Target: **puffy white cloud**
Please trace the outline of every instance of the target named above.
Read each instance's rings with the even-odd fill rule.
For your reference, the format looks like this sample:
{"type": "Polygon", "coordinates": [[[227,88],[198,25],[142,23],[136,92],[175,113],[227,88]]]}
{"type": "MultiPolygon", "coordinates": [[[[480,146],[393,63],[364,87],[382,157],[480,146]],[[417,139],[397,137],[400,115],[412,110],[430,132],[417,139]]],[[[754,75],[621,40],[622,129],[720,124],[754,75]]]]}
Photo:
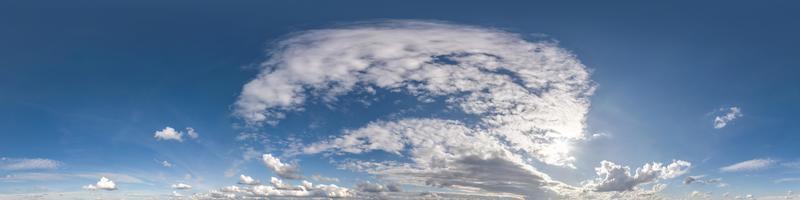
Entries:
{"type": "Polygon", "coordinates": [[[302,178],[302,176],[299,171],[299,170],[296,166],[284,163],[280,159],[275,157],[270,154],[262,154],[262,160],[264,164],[278,176],[282,178],[291,179],[298,179],[302,178]]]}
{"type": "Polygon", "coordinates": [[[164,130],[157,131],[154,133],[154,137],[158,140],[172,140],[183,141],[182,135],[184,134],[168,126],[163,129],[164,130]]]}
{"type": "Polygon", "coordinates": [[[101,177],[99,181],[95,184],[83,186],[84,189],[91,190],[107,190],[109,191],[116,190],[118,189],[115,183],[109,179],[105,177],[101,177]]]}
{"type": "Polygon", "coordinates": [[[598,178],[587,183],[586,187],[598,192],[617,191],[633,191],[638,185],[656,182],[661,179],[669,179],[677,177],[687,173],[692,164],[685,161],[677,160],[665,166],[661,163],[655,162],[646,164],[642,167],[638,168],[632,174],[630,167],[618,165],[608,161],[602,161],[600,167],[595,168],[598,178]]]}
{"type": "Polygon", "coordinates": [[[744,161],[727,166],[720,168],[721,171],[726,172],[752,171],[764,169],[771,166],[777,162],[776,160],[765,158],[761,158],[763,159],[755,159],[744,161]]]}
{"type": "MultiPolygon", "coordinates": [[[[715,117],[714,122],[714,128],[719,129],[726,127],[728,123],[739,117],[743,116],[739,107],[731,107],[726,110],[728,110],[725,114],[718,116],[715,117]]],[[[720,111],[725,111],[725,109],[720,109],[720,111]]]]}
{"type": "MultiPolygon", "coordinates": [[[[180,131],[178,131],[171,127],[168,126],[163,129],[154,133],[154,138],[156,138],[156,140],[175,140],[181,142],[184,140],[183,137],[184,133],[180,131]]],[[[200,136],[199,135],[193,128],[189,127],[186,128],[186,129],[188,133],[187,135],[188,135],[190,139],[196,139],[200,136]]]]}
{"type": "Polygon", "coordinates": [[[171,185],[171,188],[181,190],[185,190],[193,188],[191,187],[193,186],[186,184],[182,183],[179,183],[171,185]]]}
{"type": "Polygon", "coordinates": [[[37,158],[12,158],[2,157],[0,160],[0,170],[6,170],[10,171],[23,170],[48,169],[55,169],[62,165],[60,162],[53,160],[49,159],[37,158]]]}
{"type": "Polygon", "coordinates": [[[248,185],[256,185],[260,184],[260,182],[249,176],[248,176],[241,174],[239,178],[239,184],[248,185]]]}

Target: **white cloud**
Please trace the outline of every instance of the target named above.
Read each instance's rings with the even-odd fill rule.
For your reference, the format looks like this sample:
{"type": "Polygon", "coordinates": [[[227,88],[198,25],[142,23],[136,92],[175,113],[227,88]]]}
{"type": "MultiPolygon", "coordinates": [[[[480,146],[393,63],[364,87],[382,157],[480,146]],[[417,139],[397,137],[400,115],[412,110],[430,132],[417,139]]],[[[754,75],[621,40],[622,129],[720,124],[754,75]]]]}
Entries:
{"type": "Polygon", "coordinates": [[[588,182],[585,187],[592,189],[594,191],[602,192],[611,191],[631,191],[636,189],[638,185],[656,182],[661,179],[671,179],[687,173],[691,166],[691,163],[679,160],[674,161],[670,164],[665,166],[661,163],[655,162],[646,164],[642,167],[638,168],[632,174],[630,167],[618,165],[614,163],[603,160],[600,167],[595,168],[596,173],[599,177],[594,180],[588,182]]]}
{"type": "Polygon", "coordinates": [[[157,131],[154,133],[154,137],[158,140],[170,140],[183,141],[182,135],[184,134],[168,126],[163,129],[164,130],[157,131]]]}
{"type": "MultiPolygon", "coordinates": [[[[556,198],[583,198],[593,196],[625,198],[652,196],[667,185],[657,184],[651,189],[604,194],[565,184],[538,170],[534,165],[540,163],[574,169],[573,144],[587,139],[584,129],[590,103],[588,98],[595,88],[588,71],[575,56],[551,42],[529,42],[514,34],[495,29],[434,22],[406,21],[387,21],[296,33],[269,50],[269,59],[262,63],[262,71],[244,87],[235,105],[235,114],[254,126],[279,123],[288,113],[303,110],[306,103],[312,101],[331,103],[348,94],[374,95],[381,91],[407,94],[425,102],[440,101],[449,109],[463,113],[469,121],[435,118],[430,116],[413,118],[394,117],[373,121],[364,126],[344,131],[342,135],[288,150],[289,154],[321,154],[333,156],[381,151],[403,158],[398,161],[332,160],[341,167],[374,175],[382,181],[406,185],[447,188],[475,194],[507,196],[539,199],[556,198]]],[[[649,164],[640,169],[638,181],[674,178],[684,173],[690,163],[677,161],[667,166],[649,164]]],[[[275,186],[262,186],[259,191],[265,191],[275,186]]],[[[269,167],[274,171],[281,171],[282,167],[269,167]]]]}
{"type": "MultiPolygon", "coordinates": [[[[154,133],[154,137],[158,140],[173,140],[181,142],[185,139],[183,137],[184,133],[183,132],[175,130],[175,129],[168,126],[163,129],[164,130],[157,131],[154,133]]],[[[187,134],[190,139],[196,139],[200,136],[199,135],[193,128],[189,127],[186,128],[186,129],[188,133],[189,134],[187,134]]]]}
{"type": "Polygon", "coordinates": [[[689,195],[690,198],[695,199],[711,199],[711,195],[713,195],[709,192],[702,192],[695,190],[696,191],[692,191],[689,195]]]}
{"type": "MultiPolygon", "coordinates": [[[[714,120],[714,128],[719,129],[726,127],[728,123],[739,117],[743,116],[739,107],[730,107],[727,112],[723,115],[720,116],[716,116],[714,120]]],[[[720,111],[725,111],[725,109],[720,109],[720,111]]]]}
{"type": "Polygon", "coordinates": [[[239,180],[238,184],[251,185],[256,185],[260,184],[260,182],[249,176],[248,176],[241,174],[239,180]]]}
{"type": "Polygon", "coordinates": [[[269,60],[263,63],[264,69],[258,77],[244,86],[236,106],[236,114],[252,123],[276,123],[289,111],[300,110],[307,99],[312,98],[333,101],[339,96],[358,89],[381,88],[422,97],[447,97],[449,105],[468,114],[481,117],[480,124],[487,129],[482,132],[509,144],[508,148],[528,154],[548,164],[570,166],[573,160],[568,145],[570,141],[584,139],[585,115],[588,111],[589,103],[587,97],[592,93],[594,86],[589,79],[589,72],[573,55],[551,43],[544,42],[534,43],[523,40],[517,35],[493,29],[416,21],[391,21],[382,23],[304,32],[279,43],[269,60]]]}
{"type": "Polygon", "coordinates": [[[776,160],[769,159],[763,158],[765,159],[755,159],[744,161],[727,166],[720,168],[721,171],[726,172],[752,171],[764,169],[771,166],[777,162],[776,160]]]}
{"type": "Polygon", "coordinates": [[[181,190],[185,190],[193,188],[191,187],[193,186],[186,184],[182,183],[179,183],[171,185],[171,188],[181,190]]]}
{"type": "Polygon", "coordinates": [[[291,179],[299,179],[303,177],[300,174],[299,170],[296,166],[284,163],[278,158],[274,157],[270,154],[262,154],[262,160],[264,164],[278,176],[282,178],[291,179]]]}
{"type": "Polygon", "coordinates": [[[2,157],[0,160],[0,170],[14,171],[19,170],[26,170],[47,169],[55,169],[62,165],[60,162],[54,160],[39,158],[12,158],[2,157]]]}
{"type": "Polygon", "coordinates": [[[109,191],[116,190],[118,189],[115,183],[109,179],[105,177],[101,177],[99,181],[95,184],[83,186],[84,189],[91,190],[107,190],[109,191]]]}
{"type": "Polygon", "coordinates": [[[196,139],[200,136],[199,135],[194,129],[194,128],[191,127],[187,127],[186,129],[187,131],[187,135],[190,136],[188,137],[192,139],[196,139]]]}
{"type": "Polygon", "coordinates": [[[192,199],[260,199],[266,197],[318,197],[335,198],[350,197],[354,196],[354,192],[349,189],[335,185],[315,184],[304,180],[300,185],[290,185],[277,178],[273,177],[271,179],[271,185],[253,185],[249,187],[228,186],[218,190],[213,190],[206,193],[198,193],[192,196],[192,199]]]}
{"type": "Polygon", "coordinates": [[[322,176],[317,174],[318,175],[315,175],[311,176],[311,179],[318,182],[339,182],[339,178],[329,177],[322,176]]]}
{"type": "Polygon", "coordinates": [[[169,162],[165,160],[161,162],[161,165],[168,168],[172,167],[173,165],[169,162]]]}

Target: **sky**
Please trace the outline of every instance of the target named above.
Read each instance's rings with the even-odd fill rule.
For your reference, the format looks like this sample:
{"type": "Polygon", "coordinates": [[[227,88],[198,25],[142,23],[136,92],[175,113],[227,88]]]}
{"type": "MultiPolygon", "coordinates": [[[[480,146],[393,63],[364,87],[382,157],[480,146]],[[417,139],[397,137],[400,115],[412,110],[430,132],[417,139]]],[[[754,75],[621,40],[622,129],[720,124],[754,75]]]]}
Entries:
{"type": "Polygon", "coordinates": [[[421,199],[425,198],[582,199],[799,199],[800,183],[799,113],[800,81],[798,3],[790,1],[748,2],[743,1],[601,2],[538,2],[408,1],[386,2],[360,1],[33,1],[0,1],[0,199],[251,199],[300,197],[421,199]]]}

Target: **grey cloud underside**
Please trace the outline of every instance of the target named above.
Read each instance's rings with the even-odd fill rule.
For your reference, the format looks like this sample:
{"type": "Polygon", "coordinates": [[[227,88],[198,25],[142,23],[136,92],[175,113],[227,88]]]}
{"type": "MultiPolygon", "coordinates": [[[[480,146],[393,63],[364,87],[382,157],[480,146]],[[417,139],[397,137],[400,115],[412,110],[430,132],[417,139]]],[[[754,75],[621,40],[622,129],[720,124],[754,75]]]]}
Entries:
{"type": "Polygon", "coordinates": [[[289,112],[302,110],[304,104],[312,101],[333,102],[345,94],[374,94],[377,89],[414,96],[423,99],[438,96],[449,109],[456,109],[479,120],[473,121],[432,118],[400,118],[394,121],[376,120],[360,128],[344,131],[342,135],[289,150],[296,153],[336,155],[383,151],[406,158],[407,162],[347,160],[347,168],[372,174],[393,183],[440,187],[491,194],[541,198],[586,195],[588,189],[567,185],[536,169],[528,159],[533,159],[545,164],[572,168],[575,159],[570,152],[571,144],[584,139],[585,120],[590,104],[588,99],[595,87],[586,68],[575,56],[551,42],[528,42],[519,35],[495,29],[434,22],[408,21],[385,21],[302,32],[287,38],[268,51],[270,58],[262,64],[263,69],[257,77],[245,85],[235,105],[235,113],[251,125],[276,124],[289,112]]]}

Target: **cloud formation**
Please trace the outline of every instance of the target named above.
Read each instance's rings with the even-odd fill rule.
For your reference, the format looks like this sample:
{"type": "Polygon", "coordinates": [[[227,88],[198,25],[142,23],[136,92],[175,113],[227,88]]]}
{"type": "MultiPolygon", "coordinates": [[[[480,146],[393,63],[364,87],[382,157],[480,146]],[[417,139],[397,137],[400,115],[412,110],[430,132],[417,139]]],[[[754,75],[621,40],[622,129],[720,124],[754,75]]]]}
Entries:
{"type": "Polygon", "coordinates": [[[777,162],[776,160],[765,158],[761,158],[763,159],[755,159],[744,161],[727,166],[720,168],[721,171],[726,172],[752,171],[764,169],[771,166],[777,162]]]}
{"type": "Polygon", "coordinates": [[[280,159],[275,157],[270,154],[262,154],[262,162],[279,177],[287,179],[298,179],[302,178],[302,176],[299,171],[299,170],[296,166],[284,163],[280,159]]]}
{"type": "Polygon", "coordinates": [[[260,184],[260,182],[249,176],[248,176],[241,174],[239,180],[238,184],[249,185],[256,185],[260,184]]]}
{"type": "Polygon", "coordinates": [[[655,162],[646,164],[642,167],[638,168],[632,174],[630,167],[618,165],[608,161],[602,161],[600,167],[595,168],[598,178],[589,182],[586,187],[598,192],[617,191],[633,191],[638,185],[652,183],[661,179],[672,179],[687,173],[691,166],[691,163],[681,160],[677,160],[665,166],[661,163],[655,162]]]}
{"type": "Polygon", "coordinates": [[[111,191],[116,190],[118,189],[115,183],[109,179],[105,177],[101,177],[99,181],[95,184],[94,184],[83,186],[84,189],[91,190],[104,190],[111,191]]]}
{"type": "Polygon", "coordinates": [[[187,184],[182,183],[179,183],[171,185],[172,190],[173,189],[182,190],[187,190],[192,188],[192,186],[187,184]]]}
{"type": "Polygon", "coordinates": [[[37,158],[12,158],[2,157],[0,160],[0,170],[12,171],[23,170],[49,169],[55,169],[62,165],[60,162],[53,160],[49,159],[37,158]]]}
{"type": "MultiPolygon", "coordinates": [[[[289,112],[301,110],[307,101],[333,102],[340,96],[357,91],[365,91],[368,95],[378,89],[415,96],[420,99],[442,99],[447,106],[479,119],[475,123],[435,118],[412,118],[395,121],[376,121],[364,127],[346,132],[341,137],[315,143],[301,149],[301,153],[343,153],[356,154],[373,151],[384,151],[400,156],[409,155],[411,163],[379,162],[380,168],[369,168],[364,171],[392,180],[401,180],[405,184],[466,188],[495,192],[540,196],[554,192],[554,188],[569,187],[536,170],[524,160],[531,158],[550,165],[571,167],[575,158],[570,155],[570,143],[584,139],[585,116],[589,107],[588,97],[594,89],[587,70],[573,55],[550,42],[529,42],[514,34],[494,29],[433,22],[407,21],[389,21],[302,32],[278,43],[270,52],[270,58],[262,64],[264,69],[256,78],[245,85],[237,102],[235,113],[251,124],[275,124],[289,112]]],[[[355,165],[364,164],[354,160],[355,165]]]]}
{"type": "MultiPolygon", "coordinates": [[[[715,117],[714,122],[714,128],[716,129],[720,129],[726,127],[728,123],[734,120],[739,117],[743,116],[739,107],[730,107],[725,114],[718,116],[715,117]]],[[[720,109],[720,111],[725,111],[725,109],[720,109]]]]}
{"type": "MultiPolygon", "coordinates": [[[[154,138],[156,138],[156,140],[173,140],[181,142],[184,140],[183,135],[184,137],[184,133],[180,131],[178,131],[171,127],[168,126],[163,129],[154,133],[154,138]]],[[[189,127],[186,128],[186,129],[188,133],[189,134],[187,134],[190,139],[196,139],[200,136],[199,135],[193,128],[189,127]]]]}
{"type": "Polygon", "coordinates": [[[314,184],[304,180],[298,185],[291,185],[283,182],[283,180],[273,177],[271,177],[271,185],[265,185],[257,184],[245,187],[234,186],[230,186],[204,193],[198,193],[192,196],[192,199],[261,199],[265,197],[313,197],[334,198],[353,197],[355,192],[347,188],[337,186],[332,184],[328,185],[322,184],[314,184]]]}

